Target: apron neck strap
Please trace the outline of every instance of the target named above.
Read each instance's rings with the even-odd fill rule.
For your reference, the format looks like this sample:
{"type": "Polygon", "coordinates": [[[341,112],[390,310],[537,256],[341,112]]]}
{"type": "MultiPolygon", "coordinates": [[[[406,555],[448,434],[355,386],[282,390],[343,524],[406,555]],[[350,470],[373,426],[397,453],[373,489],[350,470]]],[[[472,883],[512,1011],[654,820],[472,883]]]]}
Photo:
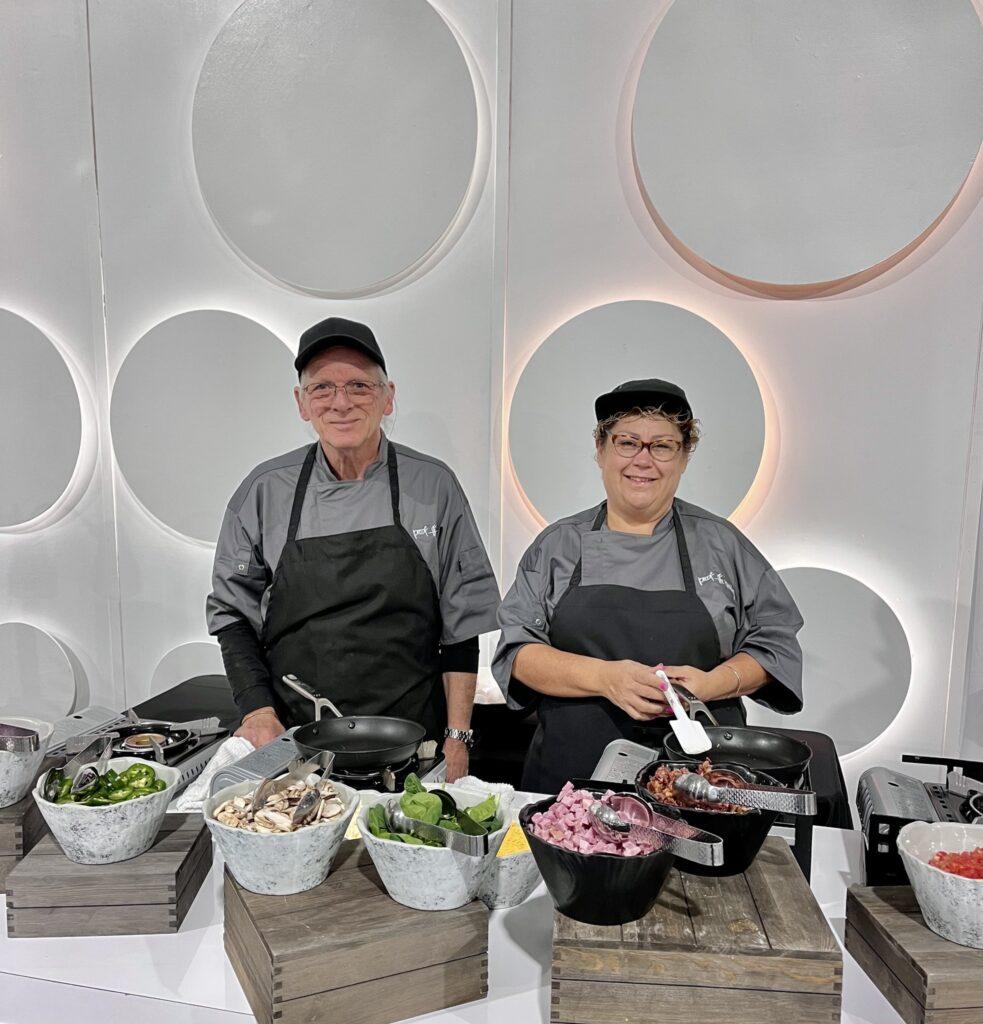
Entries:
{"type": "MultiPolygon", "coordinates": [[[[304,500],[317,455],[319,441],[310,448],[304,461],[294,494],[286,541],[291,542],[295,540],[300,521],[304,500]]],[[[395,449],[390,441],[387,453],[387,465],[394,525],[399,525],[399,485],[395,449]]]]}

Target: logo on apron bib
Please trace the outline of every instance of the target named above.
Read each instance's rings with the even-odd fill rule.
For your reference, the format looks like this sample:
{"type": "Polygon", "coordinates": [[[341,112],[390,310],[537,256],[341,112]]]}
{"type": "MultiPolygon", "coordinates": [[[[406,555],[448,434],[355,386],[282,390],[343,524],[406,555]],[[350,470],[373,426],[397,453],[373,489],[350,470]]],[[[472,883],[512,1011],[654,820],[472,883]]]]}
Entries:
{"type": "Polygon", "coordinates": [[[722,573],[712,571],[704,576],[697,576],[698,585],[702,586],[706,583],[715,583],[720,584],[727,588],[731,594],[736,596],[734,588],[728,580],[724,577],[722,573]]]}

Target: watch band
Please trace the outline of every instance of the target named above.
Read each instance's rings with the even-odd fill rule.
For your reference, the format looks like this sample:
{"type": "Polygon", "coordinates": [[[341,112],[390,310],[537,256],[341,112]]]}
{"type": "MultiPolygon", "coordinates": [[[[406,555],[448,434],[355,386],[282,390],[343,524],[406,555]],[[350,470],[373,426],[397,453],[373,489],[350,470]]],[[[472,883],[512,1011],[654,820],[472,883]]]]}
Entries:
{"type": "Polygon", "coordinates": [[[448,727],[444,731],[444,737],[446,738],[462,741],[469,749],[473,746],[474,740],[473,729],[464,730],[448,727]]]}

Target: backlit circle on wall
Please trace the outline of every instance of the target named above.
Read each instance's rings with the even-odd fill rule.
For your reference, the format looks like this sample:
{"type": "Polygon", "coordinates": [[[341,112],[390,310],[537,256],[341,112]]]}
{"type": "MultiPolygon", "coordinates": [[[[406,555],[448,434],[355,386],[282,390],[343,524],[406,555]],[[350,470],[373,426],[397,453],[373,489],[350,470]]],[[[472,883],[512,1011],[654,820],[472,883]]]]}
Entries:
{"type": "Polygon", "coordinates": [[[750,723],[824,732],[833,738],[840,755],[856,750],[875,739],[890,725],[904,703],[911,682],[911,656],[906,634],[892,609],[881,596],[851,576],[820,568],[796,567],[779,572],[799,608],[805,624],[798,635],[804,658],[804,711],[791,717],[772,712],[746,700],[750,723]]]}
{"type": "Polygon", "coordinates": [[[79,396],[69,368],[52,342],[38,327],[11,311],[0,309],[0,348],[3,354],[3,368],[0,377],[0,528],[27,523],[53,506],[69,485],[79,459],[82,442],[82,414],[79,396]]]}
{"type": "Polygon", "coordinates": [[[187,680],[198,676],[217,675],[224,675],[225,671],[220,648],[217,642],[195,641],[177,646],[164,655],[152,673],[150,692],[151,696],[159,694],[187,680]]]}
{"type": "Polygon", "coordinates": [[[830,0],[821,4],[810,0],[688,0],[674,3],[656,29],[640,72],[632,117],[632,136],[638,180],[658,225],[690,254],[735,277],[782,286],[829,282],[865,271],[896,255],[931,227],[959,192],[983,141],[983,28],[971,0],[830,0]]]}
{"type": "Polygon", "coordinates": [[[111,402],[111,427],[114,452],[123,477],[138,501],[155,517],[184,536],[215,543],[228,500],[241,480],[258,463],[311,441],[312,435],[299,418],[292,392],[296,379],[290,351],[274,334],[250,319],[227,311],[192,311],[163,321],[145,334],[127,355],[115,380],[111,402]]]}
{"type": "Polygon", "coordinates": [[[221,232],[245,259],[282,282],[314,293],[339,297],[375,291],[402,278],[430,256],[452,226],[464,202],[476,165],[478,114],[474,82],[462,49],[447,23],[426,0],[247,0],[233,13],[213,43],[201,71],[194,102],[193,127],[194,158],[204,199],[221,232]]]}
{"type": "Polygon", "coordinates": [[[0,713],[38,718],[49,721],[58,720],[74,710],[77,696],[77,682],[72,658],[67,648],[51,634],[35,626],[22,622],[0,622],[0,663],[3,667],[4,685],[0,687],[0,713]]]}
{"type": "Polygon", "coordinates": [[[524,494],[543,520],[550,522],[596,504],[605,497],[598,467],[593,458],[594,399],[621,382],[654,377],[678,383],[687,393],[704,435],[682,479],[678,495],[724,517],[732,513],[749,490],[761,463],[765,438],[765,417],[761,394],[751,368],[735,345],[714,325],[685,309],[664,303],[634,300],[617,302],[593,308],[562,324],[540,345],[520,375],[511,404],[508,429],[510,459],[524,494]]]}

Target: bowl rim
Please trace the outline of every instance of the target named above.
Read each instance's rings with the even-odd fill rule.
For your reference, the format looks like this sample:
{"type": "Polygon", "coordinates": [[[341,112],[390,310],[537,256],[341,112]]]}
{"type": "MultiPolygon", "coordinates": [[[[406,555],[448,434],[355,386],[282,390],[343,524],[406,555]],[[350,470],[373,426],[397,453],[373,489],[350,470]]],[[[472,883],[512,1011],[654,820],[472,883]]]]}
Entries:
{"type": "MultiPolygon", "coordinates": [[[[543,839],[532,832],[523,819],[524,812],[528,809],[550,800],[551,804],[555,803],[559,794],[536,801],[532,801],[519,808],[517,820],[527,840],[534,840],[544,846],[564,854],[572,855],[579,858],[588,858],[593,861],[602,858],[606,858],[614,862],[622,863],[630,861],[638,861],[661,856],[676,857],[671,852],[665,849],[655,850],[643,854],[627,855],[602,852],[588,854],[568,849],[543,839]]],[[[610,787],[580,787],[590,792],[606,793],[610,787]]],[[[526,817],[530,819],[534,812],[530,812],[526,817]]]]}
{"type": "MultiPolygon", "coordinates": [[[[244,780],[226,787],[209,797],[203,802],[201,812],[206,825],[239,835],[253,836],[267,840],[272,839],[276,840],[304,834],[313,834],[315,830],[299,829],[293,832],[277,833],[264,833],[254,832],[244,829],[235,828],[217,820],[211,812],[206,811],[205,805],[211,801],[216,799],[227,790],[237,788],[253,780],[244,780]]],[[[351,795],[351,805],[347,807],[339,819],[327,822],[331,825],[340,825],[347,817],[346,828],[351,819],[353,809],[358,810],[360,798],[358,791],[331,778],[332,783],[341,787],[351,795]]],[[[255,789],[262,780],[256,780],[255,789]]]]}
{"type": "MultiPolygon", "coordinates": [[[[43,771],[36,781],[32,791],[38,804],[51,808],[63,808],[68,807],[80,809],[89,812],[109,811],[127,805],[133,805],[143,800],[170,794],[168,801],[173,798],[173,790],[181,776],[181,770],[175,766],[161,765],[143,758],[122,755],[118,757],[108,759],[107,768],[112,766],[113,762],[126,761],[133,763],[146,763],[156,770],[174,774],[172,778],[165,778],[165,789],[146,794],[118,803],[99,806],[90,806],[80,803],[61,804],[45,799],[41,791],[41,785],[48,772],[43,771]]],[[[79,770],[85,767],[94,766],[96,761],[80,766],[79,770]]],[[[132,765],[127,763],[126,768],[132,765]]]]}
{"type": "MultiPolygon", "coordinates": [[[[635,786],[639,796],[644,789],[650,802],[660,807],[671,808],[679,812],[689,812],[721,816],[736,820],[744,820],[751,816],[764,814],[760,808],[749,808],[742,812],[728,811],[688,807],[665,803],[653,795],[642,782],[642,776],[663,766],[671,769],[690,766],[695,762],[687,762],[663,759],[656,759],[643,766],[636,775],[635,786]]],[[[756,777],[764,785],[780,786],[780,782],[767,773],[748,768],[735,762],[720,761],[711,763],[711,767],[730,770],[738,769],[737,775],[744,772],[756,777]]]]}
{"type": "MultiPolygon", "coordinates": [[[[948,879],[956,879],[960,882],[971,883],[978,887],[983,887],[983,878],[977,879],[971,878],[936,867],[920,856],[905,848],[902,842],[911,840],[904,836],[904,832],[913,826],[924,826],[930,829],[934,826],[954,826],[966,829],[979,829],[980,841],[979,845],[983,848],[983,824],[978,825],[956,822],[935,822],[913,821],[905,824],[899,831],[896,841],[898,851],[905,858],[910,858],[920,865],[948,879]]],[[[940,851],[935,852],[960,852],[958,851],[940,851]]]]}

